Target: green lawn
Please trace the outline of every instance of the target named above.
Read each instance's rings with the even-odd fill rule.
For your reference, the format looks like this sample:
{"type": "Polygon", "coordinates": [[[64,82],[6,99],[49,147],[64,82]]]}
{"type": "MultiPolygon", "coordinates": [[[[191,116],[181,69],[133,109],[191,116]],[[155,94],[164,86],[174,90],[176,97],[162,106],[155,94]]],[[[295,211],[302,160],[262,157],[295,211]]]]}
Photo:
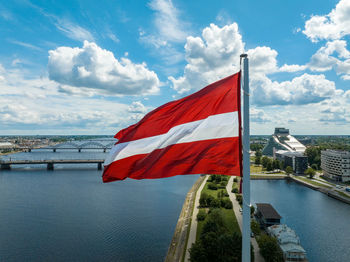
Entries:
{"type": "Polygon", "coordinates": [[[250,168],[250,172],[253,173],[263,173],[263,167],[261,166],[251,165],[250,168]]]}
{"type": "MultiPolygon", "coordinates": [[[[224,218],[224,222],[226,226],[230,232],[237,232],[241,234],[238,223],[233,210],[232,209],[228,209],[220,208],[223,212],[224,218]]],[[[203,189],[201,194],[205,193],[212,196],[217,199],[217,194],[219,190],[225,190],[226,193],[226,189],[224,189],[212,190],[208,189],[208,183],[210,183],[211,182],[207,182],[203,189]]],[[[198,221],[197,227],[196,240],[198,240],[201,233],[206,220],[202,221],[198,221]]],[[[239,183],[234,183],[238,189],[239,183]]],[[[226,199],[230,199],[227,197],[223,198],[226,199]]]]}
{"type": "Polygon", "coordinates": [[[319,187],[322,187],[330,189],[332,187],[316,182],[311,180],[304,177],[301,177],[300,176],[296,177],[296,178],[311,184],[319,187]]]}
{"type": "Polygon", "coordinates": [[[344,197],[349,198],[350,198],[349,195],[348,195],[343,192],[336,190],[335,191],[340,195],[344,197]]]}

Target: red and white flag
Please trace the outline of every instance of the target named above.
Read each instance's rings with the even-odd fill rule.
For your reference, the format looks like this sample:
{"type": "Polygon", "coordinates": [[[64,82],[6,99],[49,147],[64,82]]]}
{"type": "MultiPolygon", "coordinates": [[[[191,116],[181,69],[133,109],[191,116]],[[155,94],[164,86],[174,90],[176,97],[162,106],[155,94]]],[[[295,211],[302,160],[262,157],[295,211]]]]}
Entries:
{"type": "Polygon", "coordinates": [[[216,174],[236,176],[241,176],[242,159],[241,138],[240,72],[218,81],[193,94],[178,100],[170,102],[150,112],[139,122],[120,131],[114,136],[119,140],[113,147],[104,163],[103,182],[109,182],[117,180],[123,180],[128,177],[135,179],[149,179],[169,177],[177,175],[198,174],[216,174]]]}

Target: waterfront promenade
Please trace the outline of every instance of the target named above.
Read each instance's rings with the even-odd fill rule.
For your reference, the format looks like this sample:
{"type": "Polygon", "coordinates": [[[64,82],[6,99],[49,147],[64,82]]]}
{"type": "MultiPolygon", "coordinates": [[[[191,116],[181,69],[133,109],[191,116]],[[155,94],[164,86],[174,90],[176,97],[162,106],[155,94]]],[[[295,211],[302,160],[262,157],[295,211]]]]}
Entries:
{"type": "Polygon", "coordinates": [[[196,239],[197,227],[198,223],[197,222],[197,216],[199,209],[199,201],[201,193],[209,177],[209,175],[206,175],[205,179],[197,191],[195,201],[194,207],[192,215],[190,230],[189,234],[188,239],[186,250],[185,258],[184,260],[185,262],[190,261],[190,255],[189,250],[191,247],[194,242],[195,244],[196,239]]]}
{"type": "MultiPolygon", "coordinates": [[[[231,192],[233,184],[233,181],[234,177],[230,177],[230,178],[226,187],[226,189],[229,195],[229,197],[233,205],[233,210],[237,219],[241,232],[242,232],[243,221],[242,220],[242,213],[240,212],[240,208],[241,208],[237,200],[236,199],[235,194],[231,192]]],[[[254,261],[257,262],[264,262],[264,258],[261,256],[259,247],[255,238],[251,238],[251,242],[254,248],[254,261]]]]}

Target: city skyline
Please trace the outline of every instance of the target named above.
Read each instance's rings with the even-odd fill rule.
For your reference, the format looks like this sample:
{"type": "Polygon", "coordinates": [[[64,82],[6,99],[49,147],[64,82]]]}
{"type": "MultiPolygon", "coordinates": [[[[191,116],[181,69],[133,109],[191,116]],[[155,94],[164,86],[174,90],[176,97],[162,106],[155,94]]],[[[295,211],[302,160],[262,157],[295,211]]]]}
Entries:
{"type": "Polygon", "coordinates": [[[0,135],[73,134],[113,134],[140,119],[147,112],[169,101],[183,97],[219,79],[239,71],[239,54],[246,52],[250,61],[251,113],[251,134],[271,135],[276,126],[287,127],[293,135],[343,135],[350,134],[350,93],[350,54],[348,45],[350,30],[350,3],[346,1],[315,1],[286,3],[277,1],[270,5],[256,1],[245,3],[226,1],[207,2],[199,6],[194,2],[161,0],[113,3],[106,1],[95,3],[80,1],[64,1],[49,3],[42,1],[34,2],[25,0],[0,3],[1,46],[0,59],[0,135]]]}

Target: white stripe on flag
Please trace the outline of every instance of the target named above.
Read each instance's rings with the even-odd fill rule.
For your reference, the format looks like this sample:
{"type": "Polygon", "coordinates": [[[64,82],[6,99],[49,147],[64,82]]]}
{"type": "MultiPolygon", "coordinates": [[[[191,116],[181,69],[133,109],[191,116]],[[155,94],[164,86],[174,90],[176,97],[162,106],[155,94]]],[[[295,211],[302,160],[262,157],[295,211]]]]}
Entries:
{"type": "Polygon", "coordinates": [[[117,144],[112,148],[109,155],[106,159],[104,165],[108,165],[115,161],[135,155],[145,154],[150,153],[155,150],[164,148],[168,146],[176,144],[193,142],[212,139],[234,137],[238,137],[239,133],[238,111],[234,112],[212,115],[204,119],[187,123],[173,127],[168,132],[164,134],[140,139],[128,142],[117,144]]]}

